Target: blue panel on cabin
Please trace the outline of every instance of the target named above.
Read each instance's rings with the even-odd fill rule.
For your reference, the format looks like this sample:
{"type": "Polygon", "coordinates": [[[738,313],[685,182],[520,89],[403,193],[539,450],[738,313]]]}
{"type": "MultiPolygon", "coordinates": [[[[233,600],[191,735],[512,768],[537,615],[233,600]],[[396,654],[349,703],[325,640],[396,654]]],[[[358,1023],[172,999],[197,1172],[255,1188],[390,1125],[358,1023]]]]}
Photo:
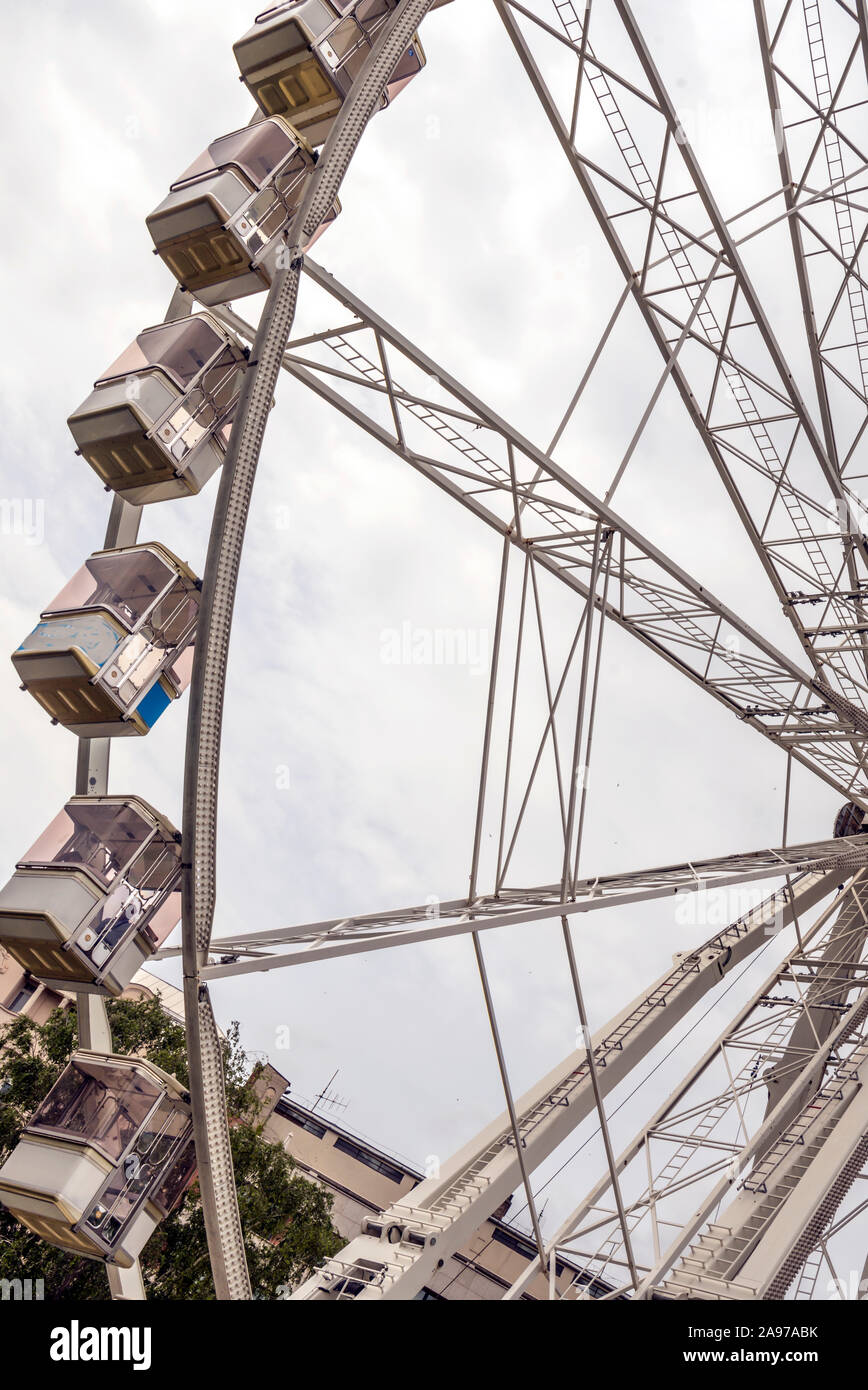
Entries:
{"type": "Polygon", "coordinates": [[[149,729],[153,726],[169,704],[171,699],[158,681],[145,696],[137,707],[135,712],[139,714],[149,729]]]}

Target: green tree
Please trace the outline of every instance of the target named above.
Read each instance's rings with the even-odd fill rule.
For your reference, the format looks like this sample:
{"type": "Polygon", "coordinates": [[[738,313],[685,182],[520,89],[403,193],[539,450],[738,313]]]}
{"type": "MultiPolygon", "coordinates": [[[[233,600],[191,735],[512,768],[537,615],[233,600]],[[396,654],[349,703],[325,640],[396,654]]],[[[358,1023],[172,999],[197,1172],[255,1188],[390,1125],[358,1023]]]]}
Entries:
{"type": "MultiPolygon", "coordinates": [[[[293,1284],[343,1245],[330,1220],[332,1197],[300,1174],[282,1147],[265,1141],[257,1116],[258,1104],[239,1039],[238,1025],[233,1023],[224,1045],[224,1067],[238,1195],[254,1297],[266,1299],[277,1298],[280,1287],[293,1284]]],[[[27,1120],[57,1078],[76,1047],[76,1011],[59,1010],[40,1026],[21,1016],[0,1035],[0,1163],[11,1150],[27,1120]]],[[[195,1183],[177,1209],[155,1232],[142,1254],[142,1267],[149,1300],[214,1300],[199,1187],[195,1183]]],[[[69,1255],[50,1246],[24,1228],[0,1206],[0,1279],[43,1279],[46,1301],[109,1298],[106,1274],[100,1263],[69,1255]]],[[[186,1085],[188,1079],[184,1029],[167,1015],[157,999],[110,1002],[108,1009],[115,1052],[126,1055],[142,1055],[186,1085]]]]}

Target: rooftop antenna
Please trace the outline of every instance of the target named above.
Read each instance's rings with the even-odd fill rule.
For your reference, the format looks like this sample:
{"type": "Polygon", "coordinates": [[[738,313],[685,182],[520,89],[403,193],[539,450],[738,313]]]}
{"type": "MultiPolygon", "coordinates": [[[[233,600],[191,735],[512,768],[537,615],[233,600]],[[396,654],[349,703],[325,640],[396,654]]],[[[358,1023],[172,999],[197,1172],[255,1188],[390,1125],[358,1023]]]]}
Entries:
{"type": "Polygon", "coordinates": [[[329,1090],[341,1070],[337,1068],[323,1089],[316,1097],[311,1111],[315,1111],[320,1104],[333,1110],[343,1111],[348,1107],[349,1101],[329,1090]]]}

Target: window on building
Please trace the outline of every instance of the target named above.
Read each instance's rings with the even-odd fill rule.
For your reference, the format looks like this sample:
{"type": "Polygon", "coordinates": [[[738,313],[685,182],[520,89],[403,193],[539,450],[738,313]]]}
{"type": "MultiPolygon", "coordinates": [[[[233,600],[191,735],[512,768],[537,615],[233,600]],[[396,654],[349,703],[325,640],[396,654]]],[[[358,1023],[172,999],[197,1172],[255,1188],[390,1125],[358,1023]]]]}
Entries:
{"type": "MultiPolygon", "coordinates": [[[[492,1234],[493,1241],[503,1245],[527,1259],[532,1258],[536,1253],[535,1248],[530,1241],[514,1235],[506,1231],[495,1228],[492,1234]]],[[[556,1274],[558,1278],[563,1274],[565,1266],[557,1261],[556,1274]]]]}
{"type": "Polygon", "coordinates": [[[310,1133],[314,1134],[318,1138],[324,1138],[327,1132],[326,1128],[311,1119],[307,1117],[296,1117],[294,1122],[299,1127],[310,1133]]]}
{"type": "Polygon", "coordinates": [[[20,1013],[36,993],[39,985],[34,981],[25,981],[24,983],[6,1007],[13,1013],[20,1013]]]}
{"type": "Polygon", "coordinates": [[[364,1149],[360,1146],[340,1136],[336,1141],[334,1147],[339,1151],[353,1158],[385,1176],[395,1183],[401,1183],[406,1175],[404,1171],[385,1159],[364,1149]]]}
{"type": "Polygon", "coordinates": [[[277,1112],[287,1119],[296,1127],[304,1130],[321,1139],[325,1137],[327,1129],[312,1118],[287,1106],[285,1102],[278,1102],[277,1112]]]}
{"type": "Polygon", "coordinates": [[[443,1296],[425,1287],[423,1287],[415,1296],[413,1301],[446,1301],[443,1296]]]}

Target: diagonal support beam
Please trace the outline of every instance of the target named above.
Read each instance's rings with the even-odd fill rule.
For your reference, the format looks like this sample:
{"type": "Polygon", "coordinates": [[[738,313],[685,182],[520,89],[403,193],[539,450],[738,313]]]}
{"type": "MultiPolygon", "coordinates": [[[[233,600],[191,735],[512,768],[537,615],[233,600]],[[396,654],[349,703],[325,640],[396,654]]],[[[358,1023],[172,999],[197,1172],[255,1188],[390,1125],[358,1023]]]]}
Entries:
{"type": "MultiPolygon", "coordinates": [[[[523,1171],[530,1174],[595,1108],[595,1095],[587,1048],[574,1052],[516,1103],[514,1118],[522,1146],[522,1165],[518,1162],[511,1115],[500,1116],[446,1164],[438,1177],[428,1179],[408,1195],[411,1201],[394,1203],[334,1260],[330,1261],[292,1296],[297,1300],[333,1298],[345,1289],[347,1276],[366,1270],[355,1296],[361,1299],[412,1299],[439,1263],[461,1247],[521,1181],[523,1171]]],[[[600,1097],[611,1092],[693,1006],[765,942],[780,923],[781,904],[776,896],[686,957],[591,1039],[600,1097]]],[[[837,883],[836,875],[820,874],[807,877],[784,910],[784,920],[818,903],[837,883]]]]}
{"type": "MultiPolygon", "coordinates": [[[[868,804],[868,781],[864,765],[868,715],[829,686],[821,676],[806,673],[548,455],[536,447],[351,290],[308,258],[304,272],[336,303],[341,325],[347,309],[357,317],[360,329],[348,336],[338,331],[318,333],[317,356],[301,355],[291,343],[283,363],[286,371],[520,550],[532,549],[536,565],[586,600],[589,595],[597,524],[612,536],[611,596],[604,606],[607,616],[757,730],[848,798],[868,804]],[[400,385],[406,372],[429,383],[423,392],[400,385]],[[381,348],[391,364],[388,382],[378,361],[381,348]],[[446,403],[431,401],[433,380],[446,403]],[[402,426],[396,430],[391,406],[402,426]]],[[[243,337],[254,332],[234,311],[218,310],[214,314],[243,337]]]]}
{"type": "Polygon", "coordinates": [[[866,539],[851,526],[842,529],[828,498],[843,504],[844,493],[835,463],[805,404],[742,261],[737,244],[711,193],[629,6],[622,0],[597,0],[582,19],[571,0],[556,7],[567,43],[590,67],[582,101],[600,108],[612,136],[610,155],[591,158],[584,148],[583,123],[562,115],[531,50],[525,29],[552,30],[537,14],[512,0],[493,0],[509,37],[661,354],[668,360],[672,350],[671,332],[682,333],[713,260],[718,257],[719,291],[698,314],[700,329],[689,334],[692,345],[723,365],[708,395],[705,368],[684,365],[684,357],[671,370],[673,380],[784,609],[816,671],[855,703],[866,703],[866,674],[859,608],[868,554],[866,539]],[[596,34],[604,16],[632,48],[646,79],[640,86],[600,59],[586,39],[584,25],[591,16],[596,34]],[[827,603],[843,639],[832,645],[804,627],[795,599],[794,575],[803,576],[813,598],[827,603]],[[648,242],[655,244],[672,286],[648,277],[648,242]],[[642,137],[631,132],[624,109],[639,96],[644,104],[642,137]],[[631,248],[618,228],[623,218],[643,223],[642,247],[631,248]],[[711,229],[701,232],[676,223],[669,210],[682,207],[681,219],[707,217],[711,229]],[[724,305],[736,287],[738,314],[727,317],[724,305]],[[836,577],[843,568],[851,597],[843,597],[836,577]],[[664,161],[657,152],[675,143],[678,153],[664,161]],[[674,170],[670,174],[672,193],[661,187],[665,172],[674,170]],[[792,479],[809,477],[807,494],[792,479]],[[658,135],[650,139],[644,126],[656,127],[658,135]],[[757,476],[765,481],[764,493],[757,490],[757,476]],[[646,158],[639,149],[654,145],[646,158]]]}
{"type": "MultiPolygon", "coordinates": [[[[860,270],[860,255],[864,262],[868,217],[863,200],[868,144],[863,135],[868,116],[868,71],[856,55],[861,53],[860,20],[845,7],[822,0],[795,0],[771,21],[767,0],[753,0],[769,105],[778,137],[778,156],[796,272],[826,447],[844,481],[857,472],[856,450],[868,427],[868,290],[860,270]],[[834,185],[834,203],[818,202],[811,193],[812,184],[834,185]],[[834,50],[827,31],[835,33],[834,50]]],[[[860,520],[859,498],[841,515],[845,528],[860,520]]]]}
{"type": "MultiPolygon", "coordinates": [[[[570,918],[612,907],[626,907],[658,899],[713,893],[719,890],[775,878],[787,878],[792,884],[779,892],[783,904],[806,876],[833,871],[839,881],[868,863],[868,834],[792,847],[758,851],[625,874],[593,877],[575,885],[568,900],[563,897],[561,884],[502,892],[494,895],[440,902],[432,915],[431,902],[389,912],[305,924],[214,939],[209,954],[222,962],[203,966],[203,978],[219,978],[239,974],[257,973],[285,966],[321,962],[324,958],[416,944],[507,927],[570,918]],[[279,954],[280,946],[295,948],[292,954],[279,954]]],[[[157,953],[162,960],[177,955],[177,948],[168,947],[157,953]]]]}
{"type": "MultiPolygon", "coordinates": [[[[798,939],[782,963],[762,983],[723,1032],[699,1058],[619,1156],[615,1166],[619,1175],[644,1159],[647,1164],[647,1188],[634,1198],[632,1230],[637,1233],[641,1221],[652,1218],[655,1258],[661,1260],[657,1207],[669,1196],[709,1182],[726,1168],[731,1184],[736,1181],[739,1163],[726,1160],[729,1153],[735,1159],[748,1141],[742,1129],[738,1143],[725,1144],[719,1130],[728,1110],[739,1107],[728,1066],[729,1092],[722,1097],[709,1093],[705,1077],[726,1055],[726,1047],[759,1015],[763,1026],[751,1036],[738,1081],[765,1090],[766,1078],[757,1074],[756,1058],[784,1055],[789,1029],[785,1020],[769,1019],[768,998],[789,974],[789,965],[809,952],[827,955],[829,941],[863,921],[857,876],[846,890],[831,900],[806,935],[799,930],[798,939]],[[652,1170],[651,1141],[669,1135],[670,1143],[663,1169],[652,1170]],[[696,1168],[695,1155],[704,1148],[712,1163],[696,1168]],[[682,1137],[679,1131],[693,1127],[697,1133],[682,1137]],[[679,1133],[672,1137],[669,1127],[673,1124],[679,1133]]],[[[576,1209],[564,1220],[547,1243],[543,1263],[599,1230],[613,1229],[611,1210],[601,1204],[610,1186],[610,1178],[603,1174],[576,1209]]],[[[583,1276],[607,1278],[606,1258],[618,1253],[617,1243],[608,1241],[605,1255],[592,1257],[583,1276]]],[[[519,1298],[539,1271],[537,1261],[532,1261],[511,1287],[507,1299],[519,1298]]],[[[813,1056],[813,1046],[788,1070],[785,1090],[813,1056]]],[[[788,1120],[780,1111],[766,1147],[773,1145],[788,1120]]],[[[797,1021],[803,1016],[797,1006],[793,1011],[797,1021]]],[[[681,1203],[675,1212],[684,1218],[681,1203]]],[[[796,923],[802,914],[795,909],[796,923]]]]}

